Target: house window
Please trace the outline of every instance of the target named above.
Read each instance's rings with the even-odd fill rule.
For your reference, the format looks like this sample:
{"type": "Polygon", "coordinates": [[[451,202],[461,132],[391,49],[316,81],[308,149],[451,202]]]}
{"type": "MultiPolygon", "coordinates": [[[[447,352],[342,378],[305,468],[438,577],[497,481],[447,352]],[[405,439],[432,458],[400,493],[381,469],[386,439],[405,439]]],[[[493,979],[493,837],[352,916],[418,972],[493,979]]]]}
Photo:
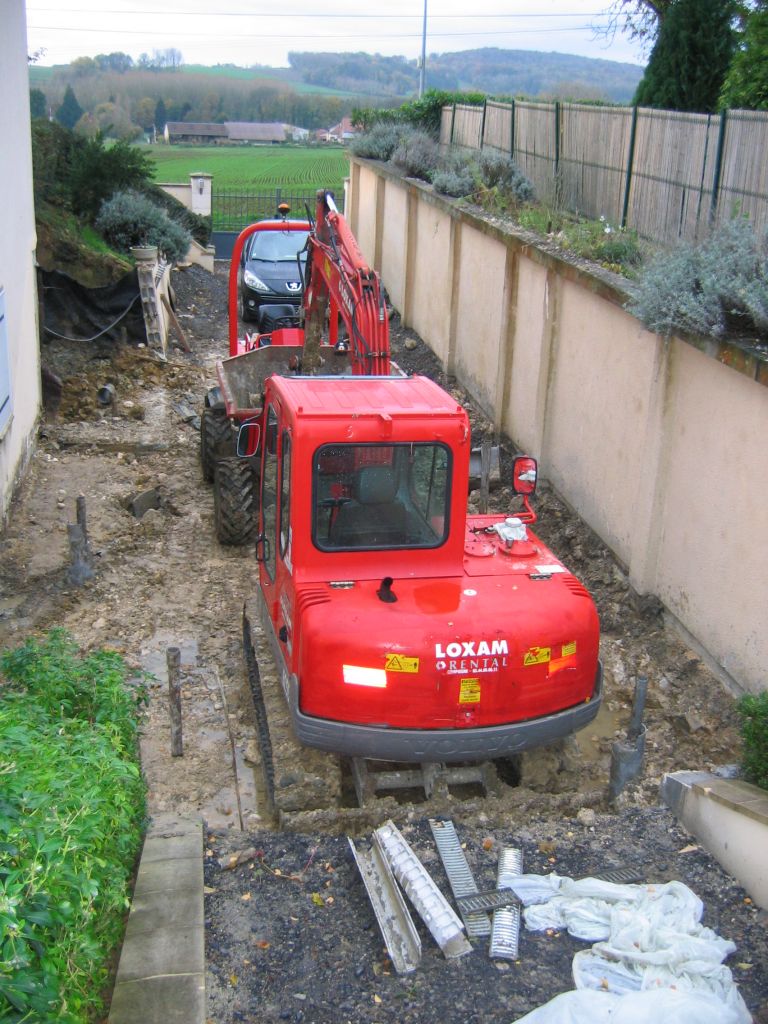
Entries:
{"type": "Polygon", "coordinates": [[[5,313],[5,296],[4,289],[0,286],[0,440],[5,433],[11,420],[12,409],[10,375],[10,360],[8,346],[8,338],[7,323],[5,313]]]}

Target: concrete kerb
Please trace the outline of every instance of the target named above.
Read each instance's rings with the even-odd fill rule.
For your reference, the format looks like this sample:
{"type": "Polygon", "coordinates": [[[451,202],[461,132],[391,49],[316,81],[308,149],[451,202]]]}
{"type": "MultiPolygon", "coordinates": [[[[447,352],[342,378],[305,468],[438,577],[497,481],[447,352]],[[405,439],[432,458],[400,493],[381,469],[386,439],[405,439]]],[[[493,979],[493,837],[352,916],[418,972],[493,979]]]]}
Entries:
{"type": "Polygon", "coordinates": [[[203,1024],[205,1017],[204,913],[203,908],[203,843],[202,820],[161,814],[153,819],[143,849],[108,1020],[110,1024],[203,1024]]]}

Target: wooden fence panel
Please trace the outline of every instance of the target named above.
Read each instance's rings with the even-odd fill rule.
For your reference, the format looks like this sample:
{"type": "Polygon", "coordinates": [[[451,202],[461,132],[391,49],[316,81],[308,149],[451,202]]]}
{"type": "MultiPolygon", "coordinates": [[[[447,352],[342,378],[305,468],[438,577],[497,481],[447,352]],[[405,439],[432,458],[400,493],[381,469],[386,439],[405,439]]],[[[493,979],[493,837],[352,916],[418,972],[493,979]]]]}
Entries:
{"type": "Polygon", "coordinates": [[[457,104],[453,132],[453,144],[460,146],[477,149],[481,149],[481,138],[483,118],[483,108],[479,106],[473,106],[457,104]]]}
{"type": "Polygon", "coordinates": [[[514,111],[513,104],[488,101],[486,108],[486,115],[483,144],[483,148],[491,148],[509,155],[512,153],[512,130],[514,111]]]}
{"type": "Polygon", "coordinates": [[[451,141],[451,134],[454,116],[454,109],[452,105],[450,106],[444,106],[441,111],[440,140],[440,144],[442,147],[450,145],[451,141]]]}
{"type": "Polygon", "coordinates": [[[616,227],[621,223],[632,125],[632,108],[593,107],[575,104],[563,104],[561,110],[561,140],[559,162],[559,188],[561,200],[566,207],[594,218],[603,216],[616,227]]]}
{"type": "Polygon", "coordinates": [[[522,171],[532,182],[538,196],[542,199],[550,200],[554,198],[556,142],[555,127],[555,107],[551,104],[527,102],[515,102],[515,138],[514,159],[522,171]]]}
{"type": "Polygon", "coordinates": [[[574,211],[620,223],[626,211],[626,224],[647,239],[666,244],[703,239],[712,224],[741,213],[748,216],[758,232],[768,232],[768,112],[727,111],[721,133],[721,116],[668,111],[515,101],[508,104],[488,101],[485,108],[462,105],[442,109],[441,144],[453,143],[469,148],[489,147],[512,155],[544,201],[555,201],[574,211]]]}
{"type": "Polygon", "coordinates": [[[738,110],[728,112],[726,116],[725,141],[717,205],[716,221],[726,220],[738,214],[747,214],[757,231],[765,231],[768,226],[768,120],[765,113],[738,110]]]}
{"type": "Polygon", "coordinates": [[[708,228],[714,178],[719,117],[714,116],[644,109],[639,109],[638,114],[634,164],[631,182],[628,225],[636,229],[640,235],[670,245],[682,239],[695,240],[703,236],[708,228]]]}

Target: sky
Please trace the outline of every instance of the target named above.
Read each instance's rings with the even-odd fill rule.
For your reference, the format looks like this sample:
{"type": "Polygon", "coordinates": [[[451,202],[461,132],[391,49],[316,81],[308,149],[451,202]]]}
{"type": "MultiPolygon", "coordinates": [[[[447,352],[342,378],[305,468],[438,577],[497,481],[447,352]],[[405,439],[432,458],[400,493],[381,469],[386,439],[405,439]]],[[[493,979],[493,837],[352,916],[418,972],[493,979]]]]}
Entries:
{"type": "Polygon", "coordinates": [[[425,2],[427,6],[427,69],[429,54],[492,46],[504,48],[560,52],[640,64],[647,62],[640,46],[619,33],[610,42],[595,35],[594,26],[606,23],[610,0],[477,0],[477,8],[466,0],[388,0],[374,5],[356,0],[261,0],[134,0],[26,0],[29,53],[44,49],[40,65],[68,63],[77,57],[122,51],[136,59],[140,54],[173,47],[182,52],[184,63],[288,66],[288,51],[361,51],[415,59],[421,55],[425,2]]]}

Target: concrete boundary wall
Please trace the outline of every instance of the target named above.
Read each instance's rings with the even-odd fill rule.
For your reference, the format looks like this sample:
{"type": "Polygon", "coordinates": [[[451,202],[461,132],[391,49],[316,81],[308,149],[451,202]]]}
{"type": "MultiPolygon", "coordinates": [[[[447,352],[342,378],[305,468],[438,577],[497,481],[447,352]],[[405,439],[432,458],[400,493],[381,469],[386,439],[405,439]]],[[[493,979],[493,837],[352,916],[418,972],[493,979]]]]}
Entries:
{"type": "Polygon", "coordinates": [[[387,165],[351,158],[349,220],[364,253],[381,274],[394,306],[473,396],[501,432],[539,461],[542,474],[618,556],[638,592],[657,595],[690,635],[739,688],[755,692],[768,688],[768,630],[766,620],[768,604],[768,360],[729,343],[653,335],[622,308],[627,296],[621,279],[611,273],[586,269],[540,247],[534,235],[501,227],[435,194],[429,186],[402,177],[387,165]]]}

